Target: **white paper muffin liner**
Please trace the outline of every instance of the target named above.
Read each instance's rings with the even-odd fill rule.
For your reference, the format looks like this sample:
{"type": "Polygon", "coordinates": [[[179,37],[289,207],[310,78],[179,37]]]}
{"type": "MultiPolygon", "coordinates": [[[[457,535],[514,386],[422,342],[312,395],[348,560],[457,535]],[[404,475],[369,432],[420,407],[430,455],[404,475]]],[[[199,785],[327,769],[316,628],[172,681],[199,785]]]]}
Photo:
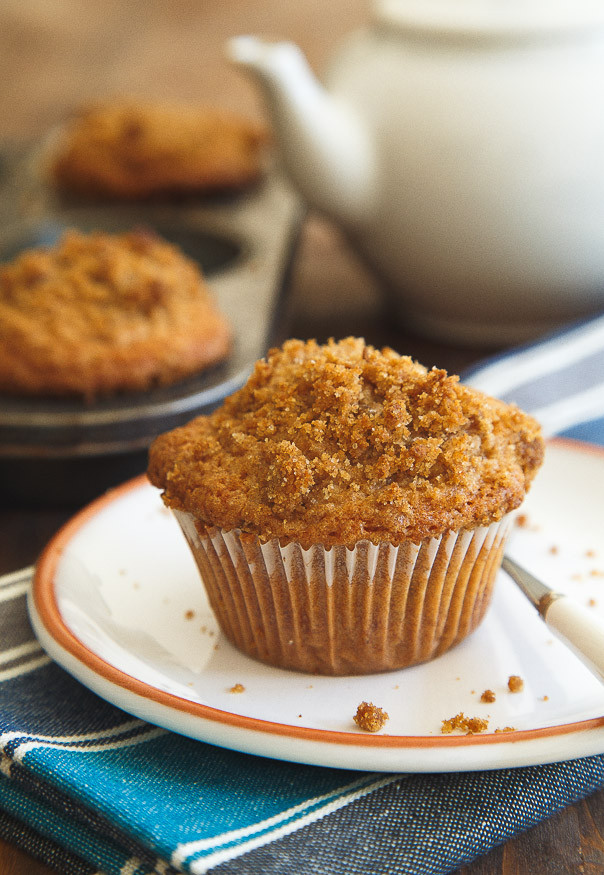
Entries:
{"type": "Polygon", "coordinates": [[[282,668],[329,675],[364,674],[397,669],[430,660],[460,642],[476,628],[486,612],[512,520],[510,515],[487,527],[450,533],[415,544],[407,542],[397,546],[359,541],[352,550],[340,545],[327,550],[319,544],[304,550],[297,542],[281,547],[277,539],[262,544],[254,535],[202,526],[190,513],[174,512],[189,543],[219,625],[230,641],[249,656],[282,668]]]}

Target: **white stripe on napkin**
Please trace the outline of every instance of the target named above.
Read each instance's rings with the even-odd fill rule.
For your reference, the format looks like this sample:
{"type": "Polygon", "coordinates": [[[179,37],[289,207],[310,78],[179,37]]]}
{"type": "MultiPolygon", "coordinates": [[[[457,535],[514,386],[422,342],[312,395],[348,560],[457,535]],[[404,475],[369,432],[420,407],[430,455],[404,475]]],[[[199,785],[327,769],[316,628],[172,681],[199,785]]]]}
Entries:
{"type": "Polygon", "coordinates": [[[29,654],[33,652],[40,652],[42,648],[38,641],[34,639],[22,644],[0,652],[0,664],[5,664],[13,661],[21,657],[29,654]]]}
{"type": "Polygon", "coordinates": [[[34,570],[34,566],[30,566],[0,576],[0,589],[11,584],[19,582],[25,582],[29,584],[33,576],[34,570]]]}
{"type": "Polygon", "coordinates": [[[43,654],[31,660],[21,663],[18,665],[11,668],[0,671],[0,682],[11,680],[19,676],[30,672],[49,664],[52,661],[50,657],[45,654],[43,654]]]}
{"type": "Polygon", "coordinates": [[[24,581],[3,587],[0,591],[0,602],[12,600],[24,594],[29,590],[31,581],[29,579],[24,581]]]}
{"type": "Polygon", "coordinates": [[[199,852],[235,841],[248,835],[262,831],[282,822],[315,805],[319,805],[327,800],[331,800],[336,796],[353,790],[367,783],[372,777],[365,775],[364,777],[344,786],[335,789],[327,794],[310,798],[299,804],[291,807],[276,815],[248,826],[220,834],[210,838],[195,840],[178,846],[172,856],[172,865],[179,866],[189,857],[199,852]]]}
{"type": "Polygon", "coordinates": [[[120,869],[119,875],[134,875],[138,869],[142,866],[142,862],[139,858],[135,857],[130,857],[126,862],[120,869]]]}
{"type": "Polygon", "coordinates": [[[583,422],[604,416],[604,382],[584,391],[537,409],[533,409],[531,413],[540,424],[545,435],[549,436],[583,422]]]}
{"type": "Polygon", "coordinates": [[[278,829],[265,833],[239,845],[217,851],[190,864],[190,871],[195,875],[203,875],[218,865],[299,830],[309,824],[315,822],[378,789],[394,782],[400,778],[401,774],[395,774],[381,779],[344,796],[339,797],[302,817],[284,824],[278,829]]]}
{"type": "Polygon", "coordinates": [[[516,353],[504,356],[491,364],[477,370],[476,374],[471,373],[465,382],[469,385],[498,397],[508,394],[515,387],[531,382],[540,377],[557,372],[586,358],[590,355],[604,348],[604,317],[599,319],[516,353]]]}
{"type": "Polygon", "coordinates": [[[138,745],[164,735],[168,735],[168,730],[160,728],[153,728],[146,732],[130,737],[111,741],[109,740],[100,744],[78,745],[69,745],[59,742],[37,740],[33,741],[25,741],[16,746],[12,755],[15,761],[21,762],[27,753],[32,750],[40,747],[58,750],[68,750],[73,753],[92,753],[129,747],[138,745]]]}
{"type": "MultiPolygon", "coordinates": [[[[117,739],[134,730],[146,730],[150,725],[137,718],[122,723],[106,729],[94,732],[69,735],[58,735],[54,736],[41,734],[29,734],[24,731],[11,731],[0,734],[0,751],[4,750],[13,740],[21,739],[15,750],[27,743],[33,743],[39,746],[62,747],[69,749],[82,749],[83,745],[90,741],[100,742],[106,738],[108,743],[113,739],[117,739]]],[[[106,744],[96,746],[105,748],[106,744]]]]}

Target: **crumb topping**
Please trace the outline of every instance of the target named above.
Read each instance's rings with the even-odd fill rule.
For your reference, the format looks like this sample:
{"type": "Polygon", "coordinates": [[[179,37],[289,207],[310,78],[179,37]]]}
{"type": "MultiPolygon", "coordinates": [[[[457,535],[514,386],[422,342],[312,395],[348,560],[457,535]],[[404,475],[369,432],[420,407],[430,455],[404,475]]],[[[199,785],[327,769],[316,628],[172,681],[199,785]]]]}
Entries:
{"type": "Polygon", "coordinates": [[[489,689],[485,689],[481,695],[480,700],[483,703],[492,703],[496,701],[496,696],[493,690],[489,689]]]}
{"type": "Polygon", "coordinates": [[[521,676],[513,675],[508,678],[508,688],[511,693],[516,693],[521,692],[524,688],[524,682],[521,676]]]}
{"type": "Polygon", "coordinates": [[[150,451],[150,481],[163,490],[167,505],[194,514],[202,523],[256,534],[265,539],[296,540],[306,547],[314,543],[351,545],[360,540],[400,542],[440,535],[446,531],[491,524],[519,505],[542,459],[544,446],[537,423],[523,412],[461,384],[458,378],[436,368],[430,370],[388,348],[379,351],[354,337],[320,346],[314,341],[291,340],[259,362],[246,385],[226,400],[217,411],[157,438],[150,451]]]}
{"type": "Polygon", "coordinates": [[[218,108],[193,106],[179,103],[154,102],[117,98],[85,107],[67,123],[52,162],[51,173],[58,186],[82,195],[127,198],[143,198],[147,196],[244,186],[258,179],[262,172],[262,155],[268,140],[268,131],[263,125],[218,108]]]}
{"type": "Polygon", "coordinates": [[[476,717],[467,717],[462,711],[455,716],[442,721],[441,733],[445,734],[449,734],[455,731],[461,731],[467,734],[473,734],[486,731],[488,727],[488,720],[476,717]]]}
{"type": "Polygon", "coordinates": [[[372,732],[376,732],[383,728],[389,717],[388,713],[376,705],[364,701],[358,707],[353,719],[357,726],[364,731],[372,732]]]}
{"type": "Polygon", "coordinates": [[[197,265],[176,248],[151,232],[137,231],[120,234],[97,233],[85,234],[74,230],[66,232],[56,246],[28,250],[0,268],[0,390],[13,393],[82,394],[88,397],[120,389],[144,389],[155,384],[171,382],[227,355],[231,332],[212,299],[197,265]]]}

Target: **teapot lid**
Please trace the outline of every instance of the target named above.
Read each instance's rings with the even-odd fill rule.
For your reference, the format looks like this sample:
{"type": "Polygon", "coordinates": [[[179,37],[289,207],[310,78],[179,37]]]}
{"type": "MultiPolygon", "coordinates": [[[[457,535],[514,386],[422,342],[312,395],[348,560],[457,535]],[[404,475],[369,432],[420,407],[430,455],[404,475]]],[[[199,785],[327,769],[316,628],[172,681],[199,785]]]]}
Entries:
{"type": "Polygon", "coordinates": [[[507,37],[564,35],[578,29],[586,29],[604,25],[604,3],[599,0],[374,0],[374,21],[392,28],[471,37],[476,36],[507,37]]]}

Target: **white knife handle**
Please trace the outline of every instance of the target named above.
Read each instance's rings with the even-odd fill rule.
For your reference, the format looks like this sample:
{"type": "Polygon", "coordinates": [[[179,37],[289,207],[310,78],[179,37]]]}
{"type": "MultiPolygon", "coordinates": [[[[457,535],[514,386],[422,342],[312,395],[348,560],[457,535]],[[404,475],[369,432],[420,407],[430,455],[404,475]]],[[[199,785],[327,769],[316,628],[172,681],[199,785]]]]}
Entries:
{"type": "Polygon", "coordinates": [[[604,681],[604,619],[594,611],[579,604],[569,597],[561,595],[552,599],[544,615],[545,621],[593,673],[598,675],[600,679],[604,681]]]}

